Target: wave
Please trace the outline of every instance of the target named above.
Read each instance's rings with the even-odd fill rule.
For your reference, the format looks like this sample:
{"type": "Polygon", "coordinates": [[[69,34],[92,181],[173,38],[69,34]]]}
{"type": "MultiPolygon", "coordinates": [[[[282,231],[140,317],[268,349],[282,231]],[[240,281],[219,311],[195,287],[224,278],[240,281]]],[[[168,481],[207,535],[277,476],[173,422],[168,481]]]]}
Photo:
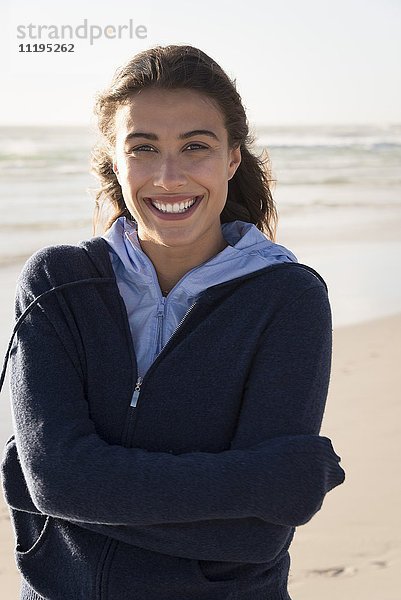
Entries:
{"type": "Polygon", "coordinates": [[[52,230],[56,229],[63,230],[74,230],[92,226],[92,221],[89,219],[73,219],[63,219],[47,221],[42,220],[40,221],[29,220],[12,221],[5,223],[4,222],[0,223],[0,232],[4,232],[11,233],[15,231],[24,231],[29,232],[33,231],[52,230]]]}
{"type": "Polygon", "coordinates": [[[17,159],[13,161],[9,160],[3,160],[0,155],[0,177],[4,178],[16,175],[18,176],[22,174],[27,177],[34,177],[46,175],[46,177],[62,175],[88,175],[89,167],[83,167],[82,165],[66,164],[65,163],[52,165],[46,159],[42,160],[36,159],[34,161],[17,159]]]}
{"type": "Polygon", "coordinates": [[[383,127],[364,126],[356,127],[341,126],[283,127],[256,126],[253,131],[258,146],[279,149],[292,149],[296,150],[305,149],[309,150],[338,149],[378,151],[386,151],[399,150],[401,146],[401,125],[396,124],[383,127]]]}

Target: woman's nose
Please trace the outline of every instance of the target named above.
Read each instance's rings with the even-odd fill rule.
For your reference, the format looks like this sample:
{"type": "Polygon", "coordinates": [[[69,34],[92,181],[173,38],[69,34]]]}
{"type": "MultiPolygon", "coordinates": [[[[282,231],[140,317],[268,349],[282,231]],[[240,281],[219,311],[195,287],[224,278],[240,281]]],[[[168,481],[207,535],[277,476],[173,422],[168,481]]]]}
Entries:
{"type": "Polygon", "coordinates": [[[154,176],[154,185],[166,189],[170,190],[186,184],[187,179],[178,159],[171,157],[166,157],[160,161],[157,171],[154,176]]]}

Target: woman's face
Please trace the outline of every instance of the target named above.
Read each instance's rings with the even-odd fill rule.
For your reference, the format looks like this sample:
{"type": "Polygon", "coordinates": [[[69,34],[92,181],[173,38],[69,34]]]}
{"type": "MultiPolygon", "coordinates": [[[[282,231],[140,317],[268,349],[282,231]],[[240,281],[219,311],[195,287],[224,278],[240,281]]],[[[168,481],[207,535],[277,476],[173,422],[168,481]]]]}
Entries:
{"type": "Polygon", "coordinates": [[[220,217],[227,198],[228,181],[234,174],[241,160],[240,149],[229,149],[222,113],[209,98],[191,90],[168,90],[146,89],[133,96],[129,104],[118,108],[115,119],[116,139],[113,167],[118,179],[126,205],[138,225],[139,240],[146,240],[167,246],[197,246],[206,249],[222,239],[220,217]]]}

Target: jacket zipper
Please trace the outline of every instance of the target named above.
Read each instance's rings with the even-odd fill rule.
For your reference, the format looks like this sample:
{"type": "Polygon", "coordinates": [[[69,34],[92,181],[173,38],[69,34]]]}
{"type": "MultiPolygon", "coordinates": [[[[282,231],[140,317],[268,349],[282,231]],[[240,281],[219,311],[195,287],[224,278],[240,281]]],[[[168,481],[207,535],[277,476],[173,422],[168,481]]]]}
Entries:
{"type": "Polygon", "coordinates": [[[137,405],[138,400],[140,392],[140,389],[143,379],[140,375],[136,382],[135,386],[130,405],[135,408],[137,405]]]}
{"type": "Polygon", "coordinates": [[[155,366],[157,362],[159,362],[166,351],[171,344],[174,338],[182,327],[185,321],[192,310],[196,304],[196,302],[194,302],[187,311],[182,319],[172,334],[170,338],[167,343],[163,349],[156,357],[154,361],[148,370],[144,378],[138,376],[135,386],[131,401],[131,405],[134,409],[137,407],[143,382],[148,378],[148,376],[155,366]]]}

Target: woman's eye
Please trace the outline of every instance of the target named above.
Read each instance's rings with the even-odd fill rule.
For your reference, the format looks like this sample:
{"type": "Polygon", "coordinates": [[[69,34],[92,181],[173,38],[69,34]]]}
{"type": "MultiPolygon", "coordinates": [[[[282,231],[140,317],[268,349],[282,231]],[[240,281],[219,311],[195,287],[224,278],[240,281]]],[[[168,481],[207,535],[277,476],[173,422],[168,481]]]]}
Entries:
{"type": "Polygon", "coordinates": [[[200,144],[196,143],[191,143],[193,144],[190,144],[185,148],[191,150],[206,149],[206,147],[200,144]]]}
{"type": "Polygon", "coordinates": [[[138,152],[153,152],[154,150],[151,146],[147,145],[143,145],[136,147],[131,149],[131,150],[128,152],[132,154],[138,152]]]}

